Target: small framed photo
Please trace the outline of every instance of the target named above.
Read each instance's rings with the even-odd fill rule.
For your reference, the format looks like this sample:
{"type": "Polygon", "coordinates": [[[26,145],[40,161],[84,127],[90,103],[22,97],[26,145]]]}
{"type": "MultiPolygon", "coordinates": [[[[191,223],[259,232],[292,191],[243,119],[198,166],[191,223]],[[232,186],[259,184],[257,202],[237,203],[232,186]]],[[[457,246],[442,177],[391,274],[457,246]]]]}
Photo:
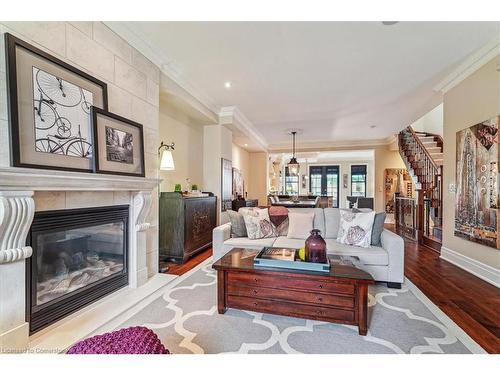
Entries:
{"type": "Polygon", "coordinates": [[[107,110],[107,84],[10,34],[6,33],[5,37],[10,130],[11,146],[11,164],[15,167],[23,167],[88,172],[93,172],[93,145],[91,139],[90,107],[94,106],[107,110]]]}
{"type": "Polygon", "coordinates": [[[94,144],[94,172],[112,174],[142,177],[145,177],[144,147],[143,126],[140,124],[120,116],[92,106],[91,109],[93,144],[94,144]]]}

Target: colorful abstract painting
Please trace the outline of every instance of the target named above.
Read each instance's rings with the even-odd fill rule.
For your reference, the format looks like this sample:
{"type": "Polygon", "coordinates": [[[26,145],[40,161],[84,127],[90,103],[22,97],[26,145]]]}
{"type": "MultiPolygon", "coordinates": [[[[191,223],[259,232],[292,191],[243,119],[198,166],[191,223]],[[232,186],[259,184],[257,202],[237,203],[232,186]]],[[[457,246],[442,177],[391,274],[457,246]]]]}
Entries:
{"type": "Polygon", "coordinates": [[[498,136],[500,117],[496,117],[457,132],[456,145],[456,192],[455,235],[471,241],[495,248],[500,249],[498,213],[499,207],[499,159],[498,136]]]}

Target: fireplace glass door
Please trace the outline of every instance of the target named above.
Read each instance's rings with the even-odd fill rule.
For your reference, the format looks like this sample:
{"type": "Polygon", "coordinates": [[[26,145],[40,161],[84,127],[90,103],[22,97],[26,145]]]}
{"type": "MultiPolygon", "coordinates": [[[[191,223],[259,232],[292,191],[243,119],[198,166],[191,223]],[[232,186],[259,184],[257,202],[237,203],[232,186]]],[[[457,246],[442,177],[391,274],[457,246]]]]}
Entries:
{"type": "Polygon", "coordinates": [[[37,269],[36,304],[41,305],[97,282],[109,276],[122,272],[124,268],[124,227],[123,222],[97,225],[76,229],[60,230],[48,233],[41,233],[36,237],[37,257],[37,269]]]}
{"type": "Polygon", "coordinates": [[[31,231],[31,245],[34,253],[27,263],[30,289],[27,296],[28,300],[30,325],[31,331],[35,331],[122,286],[127,284],[127,266],[128,206],[114,206],[112,207],[53,211],[36,213],[31,231]]]}

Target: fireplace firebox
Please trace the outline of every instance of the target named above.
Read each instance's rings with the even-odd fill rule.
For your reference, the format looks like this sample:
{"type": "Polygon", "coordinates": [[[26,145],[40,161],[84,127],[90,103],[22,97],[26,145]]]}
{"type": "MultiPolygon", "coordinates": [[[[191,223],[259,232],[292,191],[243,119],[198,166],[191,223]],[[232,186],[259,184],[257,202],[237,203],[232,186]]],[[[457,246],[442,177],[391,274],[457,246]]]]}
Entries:
{"type": "Polygon", "coordinates": [[[30,334],[43,328],[108,294],[128,284],[127,264],[128,246],[128,227],[129,205],[36,212],[27,242],[33,249],[33,255],[26,262],[27,287],[26,294],[27,319],[30,327],[30,334]]]}

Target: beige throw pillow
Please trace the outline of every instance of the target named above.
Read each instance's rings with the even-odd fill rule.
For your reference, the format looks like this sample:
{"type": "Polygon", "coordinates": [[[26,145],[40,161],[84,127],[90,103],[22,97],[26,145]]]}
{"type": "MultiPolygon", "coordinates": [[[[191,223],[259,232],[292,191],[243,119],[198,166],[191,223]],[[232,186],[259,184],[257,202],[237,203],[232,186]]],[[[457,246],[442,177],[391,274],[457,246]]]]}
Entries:
{"type": "Polygon", "coordinates": [[[362,247],[366,248],[371,247],[371,236],[375,215],[375,211],[367,212],[354,212],[350,210],[340,210],[340,221],[339,230],[337,238],[337,242],[348,245],[362,247]]]}
{"type": "Polygon", "coordinates": [[[289,224],[287,238],[294,239],[307,239],[310,235],[311,230],[313,229],[314,213],[289,212],[288,216],[289,218],[289,224]]]}

